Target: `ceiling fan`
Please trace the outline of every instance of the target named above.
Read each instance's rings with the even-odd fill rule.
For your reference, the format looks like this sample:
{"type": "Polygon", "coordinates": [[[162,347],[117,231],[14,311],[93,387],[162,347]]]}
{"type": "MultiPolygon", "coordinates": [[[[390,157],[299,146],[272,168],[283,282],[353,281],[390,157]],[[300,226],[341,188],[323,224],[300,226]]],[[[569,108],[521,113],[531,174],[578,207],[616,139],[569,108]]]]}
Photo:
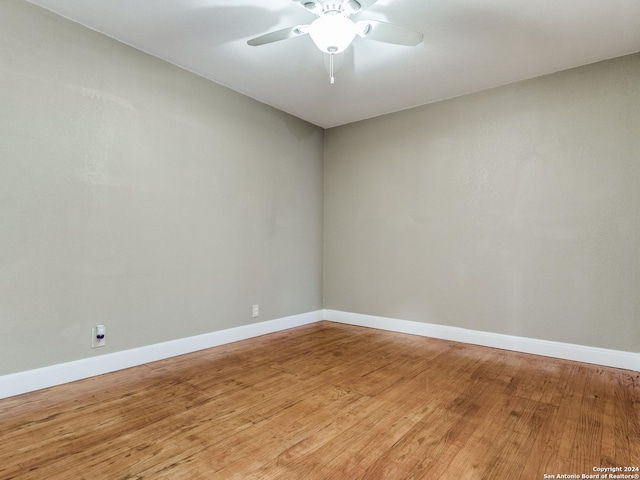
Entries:
{"type": "Polygon", "coordinates": [[[422,42],[423,34],[401,26],[375,20],[363,20],[355,22],[348,17],[352,16],[373,5],[378,0],[291,0],[296,4],[318,17],[308,25],[302,25],[294,26],[268,33],[252,39],[247,42],[249,46],[259,46],[308,34],[317,47],[324,53],[330,56],[329,66],[330,84],[334,83],[333,61],[334,55],[342,52],[350,46],[356,35],[361,37],[386,43],[409,46],[415,46],[422,42]]]}

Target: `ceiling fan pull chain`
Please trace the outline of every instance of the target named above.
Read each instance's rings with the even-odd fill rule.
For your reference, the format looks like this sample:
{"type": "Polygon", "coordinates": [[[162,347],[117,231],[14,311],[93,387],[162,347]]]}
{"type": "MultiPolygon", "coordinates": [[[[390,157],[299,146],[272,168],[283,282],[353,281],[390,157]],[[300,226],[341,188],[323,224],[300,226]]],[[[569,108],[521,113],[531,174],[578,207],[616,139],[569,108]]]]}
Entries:
{"type": "Polygon", "coordinates": [[[329,47],[328,49],[330,57],[329,66],[330,82],[333,86],[335,80],[334,77],[334,55],[338,48],[334,47],[329,47]]]}
{"type": "Polygon", "coordinates": [[[334,84],[334,54],[332,53],[330,53],[330,83],[333,84],[334,84]]]}

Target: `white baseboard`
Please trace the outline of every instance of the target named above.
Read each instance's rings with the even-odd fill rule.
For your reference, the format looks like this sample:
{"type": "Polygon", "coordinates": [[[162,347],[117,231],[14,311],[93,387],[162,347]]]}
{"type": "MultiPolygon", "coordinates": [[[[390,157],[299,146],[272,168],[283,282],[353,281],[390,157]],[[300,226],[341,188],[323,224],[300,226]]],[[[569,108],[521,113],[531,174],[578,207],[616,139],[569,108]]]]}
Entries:
{"type": "Polygon", "coordinates": [[[455,327],[411,321],[325,309],[324,314],[325,320],[354,325],[454,341],[539,355],[631,370],[640,372],[640,353],[622,351],[515,336],[471,330],[455,327]]]}
{"type": "Polygon", "coordinates": [[[0,376],[0,399],[58,385],[131,367],[204,349],[316,322],[323,320],[323,310],[310,312],[194,336],[127,350],[16,373],[0,376]]]}
{"type": "Polygon", "coordinates": [[[0,376],[0,399],[83,379],[212,347],[325,320],[359,326],[442,339],[509,350],[626,369],[640,371],[640,353],[622,351],[521,337],[465,329],[461,328],[325,309],[228,329],[137,348],[11,374],[0,376]]]}

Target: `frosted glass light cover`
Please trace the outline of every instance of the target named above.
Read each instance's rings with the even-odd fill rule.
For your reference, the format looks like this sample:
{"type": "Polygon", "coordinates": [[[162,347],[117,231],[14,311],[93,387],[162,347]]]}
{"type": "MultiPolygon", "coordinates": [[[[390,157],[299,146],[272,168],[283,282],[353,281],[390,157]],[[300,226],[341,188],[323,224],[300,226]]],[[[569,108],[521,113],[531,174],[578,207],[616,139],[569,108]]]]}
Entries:
{"type": "Polygon", "coordinates": [[[338,53],[344,51],[352,42],[356,34],[356,26],[353,21],[340,15],[326,15],[318,18],[310,24],[309,34],[318,48],[325,53],[338,53]]]}

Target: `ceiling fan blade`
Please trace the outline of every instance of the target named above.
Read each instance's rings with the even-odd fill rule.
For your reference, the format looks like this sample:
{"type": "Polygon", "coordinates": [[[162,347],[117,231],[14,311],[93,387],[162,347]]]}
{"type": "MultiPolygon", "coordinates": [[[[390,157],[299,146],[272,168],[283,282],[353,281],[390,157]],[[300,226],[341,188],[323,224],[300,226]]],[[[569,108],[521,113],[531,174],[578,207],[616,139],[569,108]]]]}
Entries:
{"type": "Polygon", "coordinates": [[[315,1],[313,0],[291,0],[295,3],[311,13],[320,14],[322,10],[321,6],[315,1]]]}
{"type": "Polygon", "coordinates": [[[251,46],[258,46],[292,38],[303,35],[308,34],[308,26],[304,25],[305,26],[296,26],[283,29],[265,34],[247,41],[247,44],[251,46]]]}
{"type": "Polygon", "coordinates": [[[354,0],[356,1],[356,3],[360,4],[360,8],[357,10],[358,12],[367,9],[377,2],[377,0],[354,0]]]}
{"type": "Polygon", "coordinates": [[[361,21],[356,24],[359,30],[358,35],[364,38],[392,44],[411,46],[415,46],[422,42],[423,38],[423,34],[404,27],[389,23],[372,20],[361,21]]]}

